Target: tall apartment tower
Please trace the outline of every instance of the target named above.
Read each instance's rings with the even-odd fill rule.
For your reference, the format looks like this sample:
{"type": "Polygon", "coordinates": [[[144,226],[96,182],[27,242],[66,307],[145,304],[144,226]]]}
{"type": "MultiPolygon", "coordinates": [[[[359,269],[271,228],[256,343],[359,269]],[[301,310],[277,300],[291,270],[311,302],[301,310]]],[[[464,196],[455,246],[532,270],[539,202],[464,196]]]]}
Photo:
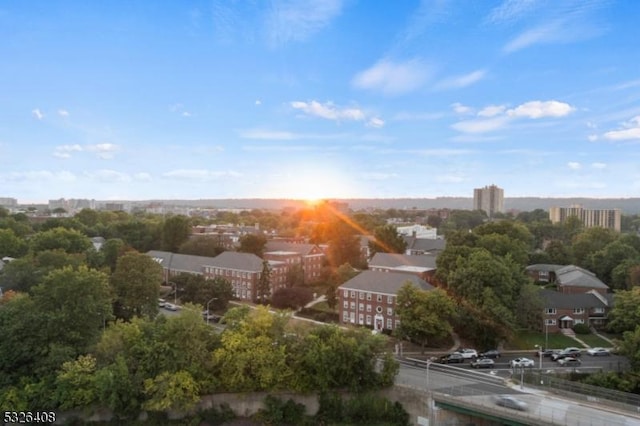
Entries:
{"type": "Polygon", "coordinates": [[[504,213],[504,190],[494,185],[474,189],[474,202],[473,204],[474,210],[482,210],[486,212],[489,218],[493,217],[498,212],[504,213]]]}
{"type": "Polygon", "coordinates": [[[621,209],[584,209],[582,205],[572,205],[569,207],[551,207],[549,211],[549,217],[552,223],[563,223],[570,217],[574,216],[581,220],[585,227],[600,227],[614,230],[620,233],[621,227],[621,209]]]}

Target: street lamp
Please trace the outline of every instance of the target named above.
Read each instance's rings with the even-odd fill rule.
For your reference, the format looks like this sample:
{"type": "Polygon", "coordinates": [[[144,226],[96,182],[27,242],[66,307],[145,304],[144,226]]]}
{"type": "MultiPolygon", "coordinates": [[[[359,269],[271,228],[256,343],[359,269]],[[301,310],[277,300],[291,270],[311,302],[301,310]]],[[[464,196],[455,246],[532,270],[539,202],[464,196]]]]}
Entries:
{"type": "Polygon", "coordinates": [[[542,364],[543,352],[541,347],[539,346],[541,345],[535,345],[535,349],[536,347],[538,349],[539,359],[539,369],[542,370],[542,364]]]}
{"type": "Polygon", "coordinates": [[[430,358],[426,363],[426,383],[427,393],[429,390],[429,368],[432,362],[430,358]]]}
{"type": "Polygon", "coordinates": [[[171,281],[167,281],[167,283],[173,285],[174,287],[174,305],[177,305],[177,283],[171,281]]]}
{"type": "Polygon", "coordinates": [[[548,346],[548,322],[545,318],[544,322],[545,326],[545,349],[549,349],[548,346]]]}
{"type": "Polygon", "coordinates": [[[206,321],[207,325],[209,325],[209,315],[210,317],[209,310],[209,304],[213,301],[218,299],[217,297],[213,297],[207,302],[206,307],[206,316],[207,314],[206,321]]]}

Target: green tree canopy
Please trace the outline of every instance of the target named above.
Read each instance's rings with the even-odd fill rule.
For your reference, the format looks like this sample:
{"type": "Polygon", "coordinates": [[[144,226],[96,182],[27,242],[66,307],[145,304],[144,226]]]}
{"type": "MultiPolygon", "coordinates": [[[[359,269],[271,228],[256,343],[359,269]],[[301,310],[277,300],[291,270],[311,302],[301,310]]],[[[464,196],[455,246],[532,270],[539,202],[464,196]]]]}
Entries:
{"type": "Polygon", "coordinates": [[[191,227],[189,219],[185,216],[181,215],[175,215],[177,216],[172,216],[165,220],[162,229],[162,238],[164,251],[165,250],[172,252],[178,252],[180,246],[188,240],[191,233],[191,227]]]}
{"type": "Polygon", "coordinates": [[[265,236],[260,234],[245,234],[240,239],[240,245],[238,249],[239,252],[250,253],[254,254],[259,257],[262,257],[265,247],[267,240],[265,236]]]}
{"type": "Polygon", "coordinates": [[[135,252],[128,252],[118,259],[115,270],[111,277],[111,282],[116,298],[116,315],[120,318],[129,319],[135,316],[143,316],[154,317],[158,312],[158,300],[162,275],[162,267],[149,256],[135,252]]]}
{"type": "Polygon", "coordinates": [[[87,236],[76,230],[59,227],[53,229],[37,233],[30,241],[32,250],[37,253],[46,250],[50,250],[61,249],[68,253],[83,253],[92,247],[91,242],[87,236]]]}
{"type": "Polygon", "coordinates": [[[369,248],[371,256],[378,252],[389,253],[404,253],[407,247],[407,243],[399,233],[394,225],[385,225],[375,228],[374,234],[375,240],[369,242],[369,248]]]}

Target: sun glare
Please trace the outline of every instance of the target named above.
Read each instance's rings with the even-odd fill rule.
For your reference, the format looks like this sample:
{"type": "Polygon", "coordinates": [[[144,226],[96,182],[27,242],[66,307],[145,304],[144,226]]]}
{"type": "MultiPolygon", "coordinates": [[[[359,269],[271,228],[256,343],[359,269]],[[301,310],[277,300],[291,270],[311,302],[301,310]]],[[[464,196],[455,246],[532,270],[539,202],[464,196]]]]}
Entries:
{"type": "Polygon", "coordinates": [[[354,197],[355,192],[351,182],[343,177],[341,173],[335,170],[318,170],[308,169],[303,171],[299,170],[290,172],[283,176],[280,175],[277,190],[271,191],[270,197],[279,196],[277,197],[303,200],[310,206],[314,206],[323,201],[329,199],[354,197]]]}

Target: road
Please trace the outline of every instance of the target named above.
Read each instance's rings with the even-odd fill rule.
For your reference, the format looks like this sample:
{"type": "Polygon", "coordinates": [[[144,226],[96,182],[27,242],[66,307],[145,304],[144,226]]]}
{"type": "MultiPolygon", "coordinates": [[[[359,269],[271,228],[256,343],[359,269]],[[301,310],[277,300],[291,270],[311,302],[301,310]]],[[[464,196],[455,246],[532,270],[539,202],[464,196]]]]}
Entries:
{"type": "Polygon", "coordinates": [[[573,400],[560,398],[550,394],[530,388],[502,384],[489,370],[477,371],[462,367],[452,366],[437,367],[438,371],[431,370],[427,371],[423,366],[418,367],[401,363],[400,371],[396,379],[396,383],[422,389],[429,389],[448,398],[452,398],[466,402],[495,413],[504,412],[513,415],[514,411],[510,409],[497,406],[495,402],[495,395],[510,394],[523,401],[528,405],[528,410],[524,412],[515,412],[518,416],[538,419],[560,425],[575,426],[583,425],[598,426],[640,426],[640,417],[636,418],[608,407],[588,404],[573,400]]]}

